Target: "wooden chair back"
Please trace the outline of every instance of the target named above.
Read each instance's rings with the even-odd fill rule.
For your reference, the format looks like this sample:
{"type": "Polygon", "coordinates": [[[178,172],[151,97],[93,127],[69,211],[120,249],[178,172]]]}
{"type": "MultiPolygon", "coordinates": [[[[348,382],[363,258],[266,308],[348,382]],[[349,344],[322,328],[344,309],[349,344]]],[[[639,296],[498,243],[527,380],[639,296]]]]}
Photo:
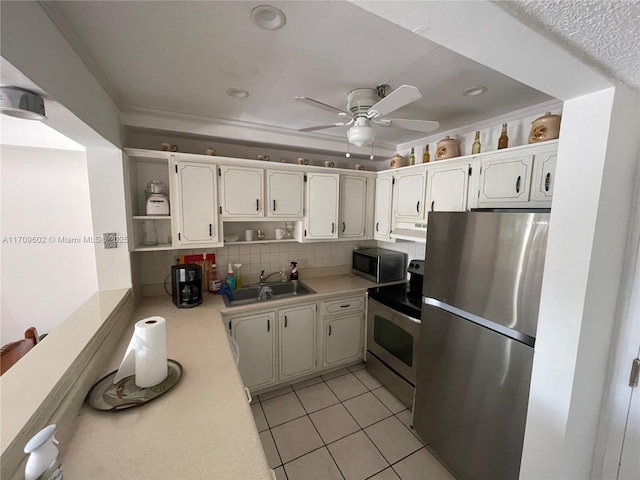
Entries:
{"type": "Polygon", "coordinates": [[[31,327],[25,331],[25,338],[21,340],[4,345],[0,350],[0,375],[2,375],[33,347],[38,343],[39,337],[35,327],[31,327]]]}

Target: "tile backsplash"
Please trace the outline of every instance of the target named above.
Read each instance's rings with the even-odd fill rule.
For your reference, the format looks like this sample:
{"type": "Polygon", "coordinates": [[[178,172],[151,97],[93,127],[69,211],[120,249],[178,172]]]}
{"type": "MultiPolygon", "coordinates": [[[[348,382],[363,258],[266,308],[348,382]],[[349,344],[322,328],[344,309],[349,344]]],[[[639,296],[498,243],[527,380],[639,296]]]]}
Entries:
{"type": "Polygon", "coordinates": [[[132,274],[134,287],[161,285],[169,275],[171,267],[179,256],[206,252],[215,254],[219,278],[225,279],[228,263],[242,263],[241,271],[243,278],[250,282],[256,281],[262,269],[269,273],[283,270],[289,272],[290,261],[297,261],[302,280],[308,270],[330,267],[350,267],[352,258],[352,251],[356,246],[369,247],[376,247],[407,253],[408,260],[425,258],[425,244],[410,242],[352,241],[341,241],[339,242],[305,243],[289,242],[262,244],[237,245],[233,244],[220,248],[147,252],[132,252],[132,274]]]}
{"type": "Polygon", "coordinates": [[[346,267],[351,265],[352,251],[357,246],[375,246],[376,242],[370,241],[342,241],[338,242],[306,243],[289,242],[262,244],[236,245],[232,244],[221,248],[148,252],[132,252],[132,263],[133,283],[135,287],[162,284],[169,274],[171,267],[179,256],[206,252],[215,254],[219,279],[226,277],[228,263],[242,263],[241,274],[250,281],[256,281],[262,269],[269,273],[283,270],[289,272],[290,261],[297,261],[302,279],[306,270],[327,267],[346,267]]]}

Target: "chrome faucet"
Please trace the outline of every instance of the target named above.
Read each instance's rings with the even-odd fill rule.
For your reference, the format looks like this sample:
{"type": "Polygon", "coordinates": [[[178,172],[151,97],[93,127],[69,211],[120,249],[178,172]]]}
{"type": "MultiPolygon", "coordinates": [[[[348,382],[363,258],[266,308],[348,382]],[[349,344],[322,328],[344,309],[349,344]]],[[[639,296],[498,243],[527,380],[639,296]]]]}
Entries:
{"type": "Polygon", "coordinates": [[[268,278],[274,275],[279,274],[281,275],[283,273],[280,271],[272,272],[265,277],[265,270],[263,270],[261,271],[260,280],[260,284],[264,284],[268,278]]]}

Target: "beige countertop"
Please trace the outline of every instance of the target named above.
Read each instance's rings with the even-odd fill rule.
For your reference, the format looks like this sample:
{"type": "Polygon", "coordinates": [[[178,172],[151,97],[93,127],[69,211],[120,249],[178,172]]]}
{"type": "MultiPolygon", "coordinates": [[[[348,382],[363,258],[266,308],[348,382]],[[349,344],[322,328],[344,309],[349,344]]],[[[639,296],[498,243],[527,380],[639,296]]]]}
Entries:
{"type": "MultiPolygon", "coordinates": [[[[166,319],[168,357],[180,361],[184,370],[182,379],[172,390],[145,406],[115,413],[95,411],[86,405],[82,408],[75,432],[67,445],[61,445],[65,479],[146,479],[151,478],[174,479],[198,478],[217,479],[266,479],[271,477],[242,381],[231,351],[221,313],[236,313],[291,303],[290,299],[226,309],[220,296],[206,295],[204,303],[195,309],[177,309],[168,296],[142,299],[135,312],[131,327],[123,337],[110,362],[104,369],[104,375],[117,369],[128,344],[135,321],[158,314],[166,319]]],[[[350,294],[363,293],[375,283],[359,277],[342,275],[301,280],[318,293],[292,301],[316,301],[350,294]]]]}

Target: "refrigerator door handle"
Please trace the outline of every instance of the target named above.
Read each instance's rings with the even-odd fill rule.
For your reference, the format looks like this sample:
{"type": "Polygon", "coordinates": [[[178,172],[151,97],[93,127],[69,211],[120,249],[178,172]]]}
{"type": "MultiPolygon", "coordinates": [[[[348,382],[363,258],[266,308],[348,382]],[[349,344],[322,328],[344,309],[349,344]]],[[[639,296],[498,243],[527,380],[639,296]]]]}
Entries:
{"type": "Polygon", "coordinates": [[[527,345],[534,348],[535,338],[513,329],[507,327],[469,312],[460,309],[435,299],[428,297],[423,297],[423,304],[430,305],[439,308],[447,312],[484,327],[527,345]]]}

